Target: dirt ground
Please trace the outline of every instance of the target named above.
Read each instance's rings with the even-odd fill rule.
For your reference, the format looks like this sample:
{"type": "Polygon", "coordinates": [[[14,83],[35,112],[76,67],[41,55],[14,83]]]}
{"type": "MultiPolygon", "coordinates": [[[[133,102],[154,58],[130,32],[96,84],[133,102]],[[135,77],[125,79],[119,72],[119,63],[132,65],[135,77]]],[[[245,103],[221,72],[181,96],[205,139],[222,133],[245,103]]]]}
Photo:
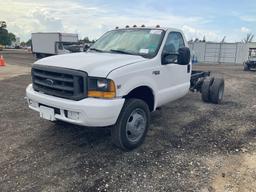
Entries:
{"type": "Polygon", "coordinates": [[[4,55],[3,56],[7,62],[8,63],[12,65],[26,66],[30,66],[36,59],[33,57],[32,53],[26,50],[20,49],[6,49],[2,51],[0,51],[0,55],[4,55]]]}
{"type": "Polygon", "coordinates": [[[221,105],[202,103],[199,93],[190,93],[182,99],[167,105],[152,114],[152,122],[144,144],[139,148],[131,152],[123,152],[112,145],[110,139],[110,132],[108,128],[86,128],[63,123],[56,124],[40,119],[36,112],[29,110],[24,100],[26,86],[31,82],[30,75],[21,75],[0,81],[0,191],[7,192],[16,191],[132,191],[151,192],[149,191],[200,192],[251,192],[256,191],[256,81],[256,72],[242,72],[242,66],[208,65],[194,67],[204,70],[212,70],[214,75],[225,77],[225,98],[221,105]]]}
{"type": "Polygon", "coordinates": [[[20,75],[29,74],[31,70],[31,66],[32,64],[35,60],[32,55],[33,54],[25,50],[17,49],[13,49],[7,50],[9,49],[2,51],[0,51],[0,55],[1,55],[4,57],[6,64],[3,68],[3,66],[0,66],[0,80],[7,79],[11,77],[19,76],[20,75]]]}

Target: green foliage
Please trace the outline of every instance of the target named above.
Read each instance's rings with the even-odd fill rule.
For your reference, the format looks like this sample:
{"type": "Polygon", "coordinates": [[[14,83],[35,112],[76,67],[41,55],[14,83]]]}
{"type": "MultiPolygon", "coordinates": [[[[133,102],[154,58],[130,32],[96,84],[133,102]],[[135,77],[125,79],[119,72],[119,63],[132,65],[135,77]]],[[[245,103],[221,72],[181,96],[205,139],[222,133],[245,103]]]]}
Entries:
{"type": "Polygon", "coordinates": [[[21,47],[25,47],[26,45],[26,43],[25,42],[21,42],[20,45],[21,47]]]}
{"type": "Polygon", "coordinates": [[[88,37],[86,37],[83,39],[84,43],[90,43],[90,41],[88,37]]]}
{"type": "Polygon", "coordinates": [[[30,38],[26,43],[27,46],[31,46],[32,44],[32,40],[30,38]]]}
{"type": "Polygon", "coordinates": [[[7,25],[5,21],[0,21],[0,29],[4,29],[8,26],[7,25]]]}
{"type": "Polygon", "coordinates": [[[8,31],[4,28],[0,28],[0,44],[5,45],[10,45],[11,43],[11,41],[9,37],[8,31]]]}
{"type": "Polygon", "coordinates": [[[12,41],[16,41],[16,37],[13,33],[9,33],[8,35],[10,40],[12,41]]]}
{"type": "Polygon", "coordinates": [[[87,37],[86,37],[83,39],[79,40],[79,43],[83,44],[86,43],[94,43],[95,41],[96,40],[91,40],[87,37]]]}
{"type": "Polygon", "coordinates": [[[7,29],[6,30],[7,26],[7,25],[5,21],[0,21],[0,44],[5,45],[11,45],[11,42],[16,40],[16,36],[12,33],[9,33],[7,29]]]}

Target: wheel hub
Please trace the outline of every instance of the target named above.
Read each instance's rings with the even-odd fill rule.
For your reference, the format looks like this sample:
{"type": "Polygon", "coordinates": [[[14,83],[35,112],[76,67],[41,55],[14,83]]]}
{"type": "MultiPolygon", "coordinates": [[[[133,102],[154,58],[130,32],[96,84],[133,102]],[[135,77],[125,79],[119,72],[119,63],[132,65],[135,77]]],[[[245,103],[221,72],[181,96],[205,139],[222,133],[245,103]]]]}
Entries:
{"type": "Polygon", "coordinates": [[[145,112],[141,109],[135,109],[130,115],[127,122],[126,127],[126,131],[127,139],[132,142],[137,142],[143,135],[146,128],[146,117],[145,112]]]}

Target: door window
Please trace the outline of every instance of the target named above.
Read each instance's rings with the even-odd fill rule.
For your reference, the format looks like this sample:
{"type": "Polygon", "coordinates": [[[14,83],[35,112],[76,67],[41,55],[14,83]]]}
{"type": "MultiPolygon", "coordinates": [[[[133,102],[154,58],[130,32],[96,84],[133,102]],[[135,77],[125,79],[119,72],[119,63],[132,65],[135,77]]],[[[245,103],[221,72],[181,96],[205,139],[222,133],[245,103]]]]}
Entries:
{"type": "Polygon", "coordinates": [[[163,53],[169,54],[171,54],[167,56],[166,59],[169,62],[167,63],[172,63],[177,61],[177,56],[179,48],[185,47],[184,39],[183,38],[181,34],[182,33],[176,32],[170,32],[168,35],[163,51],[163,53]]]}

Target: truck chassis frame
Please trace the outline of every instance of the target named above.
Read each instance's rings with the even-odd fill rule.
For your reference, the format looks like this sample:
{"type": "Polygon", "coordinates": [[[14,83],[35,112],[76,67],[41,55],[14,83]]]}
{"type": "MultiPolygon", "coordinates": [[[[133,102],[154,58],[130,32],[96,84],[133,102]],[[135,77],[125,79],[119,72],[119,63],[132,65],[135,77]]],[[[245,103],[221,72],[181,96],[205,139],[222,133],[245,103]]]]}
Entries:
{"type": "Polygon", "coordinates": [[[199,92],[201,93],[201,97],[204,102],[211,103],[219,104],[222,101],[224,93],[224,80],[223,78],[219,78],[211,77],[211,72],[207,71],[192,71],[190,82],[190,91],[195,92],[199,92]]]}
{"type": "Polygon", "coordinates": [[[201,92],[202,85],[205,79],[210,76],[211,72],[207,71],[208,72],[202,71],[192,71],[191,75],[190,84],[190,91],[195,92],[201,92]]]}

